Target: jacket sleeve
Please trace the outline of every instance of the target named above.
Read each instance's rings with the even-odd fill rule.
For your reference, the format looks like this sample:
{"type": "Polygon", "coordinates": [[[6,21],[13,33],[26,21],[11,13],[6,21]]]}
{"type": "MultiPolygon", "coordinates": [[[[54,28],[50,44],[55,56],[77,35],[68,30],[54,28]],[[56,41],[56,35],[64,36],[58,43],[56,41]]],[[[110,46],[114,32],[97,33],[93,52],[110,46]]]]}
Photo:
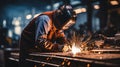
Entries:
{"type": "Polygon", "coordinates": [[[38,48],[42,51],[58,51],[59,49],[58,48],[58,44],[55,44],[50,41],[47,39],[47,35],[51,28],[50,22],[50,18],[46,15],[42,15],[40,16],[39,16],[35,23],[36,23],[36,31],[35,40],[36,44],[35,42],[37,48],[38,48]]]}

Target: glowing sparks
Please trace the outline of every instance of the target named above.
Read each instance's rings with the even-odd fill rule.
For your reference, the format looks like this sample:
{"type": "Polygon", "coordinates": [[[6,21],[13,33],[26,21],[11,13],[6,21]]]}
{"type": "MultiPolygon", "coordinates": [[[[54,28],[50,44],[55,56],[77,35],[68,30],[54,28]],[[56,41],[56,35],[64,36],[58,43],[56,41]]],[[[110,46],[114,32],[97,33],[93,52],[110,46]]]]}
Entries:
{"type": "Polygon", "coordinates": [[[83,51],[87,51],[91,48],[88,48],[88,44],[91,38],[91,36],[87,37],[89,36],[84,36],[76,35],[76,34],[73,30],[71,39],[72,40],[68,41],[67,45],[63,47],[63,52],[70,52],[73,56],[80,55],[78,54],[85,52],[83,51]]]}
{"type": "Polygon", "coordinates": [[[76,47],[74,42],[72,48],[72,52],[75,56],[75,54],[81,52],[80,48],[76,47]]]}

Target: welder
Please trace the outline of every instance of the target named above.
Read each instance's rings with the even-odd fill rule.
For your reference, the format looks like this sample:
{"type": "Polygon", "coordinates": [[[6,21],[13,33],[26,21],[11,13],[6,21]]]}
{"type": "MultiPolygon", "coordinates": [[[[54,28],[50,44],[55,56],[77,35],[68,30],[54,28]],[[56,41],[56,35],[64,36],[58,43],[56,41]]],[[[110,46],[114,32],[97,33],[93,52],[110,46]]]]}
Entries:
{"type": "Polygon", "coordinates": [[[68,28],[74,24],[75,24],[76,16],[76,14],[71,5],[67,4],[63,5],[61,5],[58,9],[51,11],[45,12],[34,18],[33,19],[24,29],[22,32],[20,40],[20,67],[25,67],[25,63],[26,63],[25,59],[27,58],[29,53],[32,52],[37,52],[35,51],[44,52],[53,52],[62,51],[63,47],[67,44],[67,39],[64,33],[64,30],[68,29],[68,28]]]}

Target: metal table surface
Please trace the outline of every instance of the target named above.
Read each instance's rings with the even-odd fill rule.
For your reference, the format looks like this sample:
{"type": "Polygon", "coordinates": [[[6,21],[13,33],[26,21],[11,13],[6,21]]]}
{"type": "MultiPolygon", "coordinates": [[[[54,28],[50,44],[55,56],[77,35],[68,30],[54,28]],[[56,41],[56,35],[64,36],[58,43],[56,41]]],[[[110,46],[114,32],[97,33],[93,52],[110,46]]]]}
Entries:
{"type": "MultiPolygon", "coordinates": [[[[97,64],[97,67],[102,67],[100,66],[105,67],[120,67],[119,61],[120,63],[120,53],[105,53],[104,54],[102,50],[93,50],[92,52],[90,51],[86,51],[79,53],[78,53],[75,55],[72,54],[72,52],[60,52],[44,53],[40,53],[38,52],[29,54],[30,57],[27,59],[25,60],[37,63],[40,63],[44,65],[50,65],[56,67],[62,67],[60,66],[69,67],[96,67],[97,64]],[[97,52],[94,51],[101,51],[96,53],[97,52]]],[[[112,51],[114,51],[113,49],[112,51]]],[[[119,52],[119,50],[117,51],[119,52]]]]}

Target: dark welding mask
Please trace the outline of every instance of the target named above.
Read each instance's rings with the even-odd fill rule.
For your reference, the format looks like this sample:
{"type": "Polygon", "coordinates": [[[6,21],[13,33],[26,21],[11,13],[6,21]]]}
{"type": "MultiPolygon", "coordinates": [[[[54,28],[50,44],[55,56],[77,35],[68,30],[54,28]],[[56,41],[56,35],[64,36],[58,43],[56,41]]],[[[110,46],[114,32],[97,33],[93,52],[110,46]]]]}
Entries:
{"type": "Polygon", "coordinates": [[[63,5],[59,7],[58,10],[55,11],[55,21],[57,22],[54,22],[55,27],[58,29],[63,29],[63,30],[67,29],[74,24],[75,24],[76,16],[76,14],[71,5],[63,5]]]}

